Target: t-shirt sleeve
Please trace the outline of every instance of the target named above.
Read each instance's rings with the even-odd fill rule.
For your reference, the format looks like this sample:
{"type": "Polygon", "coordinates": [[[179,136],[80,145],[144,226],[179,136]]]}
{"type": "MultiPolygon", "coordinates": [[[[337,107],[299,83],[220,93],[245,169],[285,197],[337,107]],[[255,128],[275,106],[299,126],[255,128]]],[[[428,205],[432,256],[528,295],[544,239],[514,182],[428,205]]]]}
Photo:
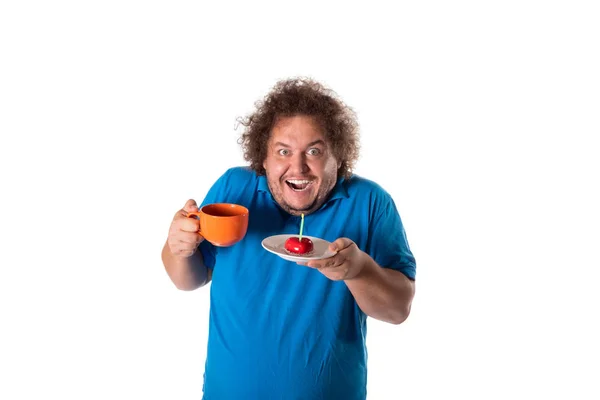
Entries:
{"type": "Polygon", "coordinates": [[[406,233],[399,214],[393,200],[388,196],[383,196],[383,199],[377,203],[373,223],[371,224],[370,247],[370,254],[379,266],[400,271],[410,279],[415,281],[416,273],[416,261],[410,249],[406,233]]]}

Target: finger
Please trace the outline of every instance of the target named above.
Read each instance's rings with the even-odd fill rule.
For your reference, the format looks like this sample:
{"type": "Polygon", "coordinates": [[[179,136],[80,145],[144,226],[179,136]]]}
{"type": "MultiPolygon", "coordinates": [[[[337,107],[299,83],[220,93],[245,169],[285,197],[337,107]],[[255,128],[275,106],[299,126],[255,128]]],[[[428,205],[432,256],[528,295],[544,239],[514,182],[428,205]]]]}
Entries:
{"type": "Polygon", "coordinates": [[[307,262],[297,262],[297,264],[305,266],[316,269],[320,269],[321,267],[321,262],[319,261],[309,261],[307,262]]]}
{"type": "Polygon", "coordinates": [[[338,267],[344,263],[346,258],[343,256],[338,254],[338,255],[330,257],[325,259],[314,261],[310,261],[307,266],[318,269],[322,270],[323,269],[333,269],[338,267]]]}
{"type": "Polygon", "coordinates": [[[181,250],[178,255],[181,257],[188,257],[192,256],[195,252],[194,250],[181,250]]]}
{"type": "Polygon", "coordinates": [[[171,252],[176,255],[179,256],[184,257],[188,257],[192,255],[196,252],[197,248],[198,247],[189,246],[189,244],[185,246],[180,242],[180,245],[175,245],[171,248],[171,252]]]}
{"type": "Polygon", "coordinates": [[[185,204],[183,210],[189,213],[190,212],[196,212],[198,211],[198,207],[196,201],[193,199],[189,199],[185,204]]]}
{"type": "Polygon", "coordinates": [[[192,245],[188,243],[184,243],[180,241],[175,239],[171,239],[170,241],[169,239],[169,247],[171,252],[176,255],[180,255],[182,252],[186,252],[192,249],[192,245]]]}
{"type": "Polygon", "coordinates": [[[181,219],[177,221],[176,228],[180,228],[178,229],[185,232],[198,232],[200,229],[200,223],[197,219],[193,218],[187,218],[187,217],[181,219]]]}
{"type": "Polygon", "coordinates": [[[199,234],[195,232],[191,232],[181,231],[175,238],[175,240],[177,240],[181,242],[190,244],[197,245],[201,242],[202,238],[199,234]]]}
{"type": "Polygon", "coordinates": [[[347,238],[339,238],[329,245],[329,249],[332,251],[337,252],[342,250],[350,246],[354,243],[353,241],[347,238]]]}
{"type": "Polygon", "coordinates": [[[196,245],[197,244],[180,241],[179,242],[175,244],[175,247],[184,252],[194,252],[199,247],[196,245]]]}

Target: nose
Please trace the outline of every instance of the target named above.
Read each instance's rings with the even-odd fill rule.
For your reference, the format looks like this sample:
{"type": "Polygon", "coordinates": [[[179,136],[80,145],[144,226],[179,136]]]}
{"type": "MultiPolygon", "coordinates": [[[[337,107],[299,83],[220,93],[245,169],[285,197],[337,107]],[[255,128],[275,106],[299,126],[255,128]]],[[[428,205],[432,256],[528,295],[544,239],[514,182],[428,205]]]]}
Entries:
{"type": "Polygon", "coordinates": [[[294,174],[304,174],[308,172],[309,168],[307,162],[306,154],[303,152],[299,152],[294,155],[291,160],[291,164],[290,168],[294,174]]]}

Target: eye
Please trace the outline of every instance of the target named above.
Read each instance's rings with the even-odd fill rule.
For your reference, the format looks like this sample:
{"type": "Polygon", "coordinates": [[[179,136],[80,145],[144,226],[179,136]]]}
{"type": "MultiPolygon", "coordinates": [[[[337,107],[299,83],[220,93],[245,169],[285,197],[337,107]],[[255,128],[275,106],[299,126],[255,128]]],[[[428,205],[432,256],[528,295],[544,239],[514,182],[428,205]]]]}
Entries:
{"type": "Polygon", "coordinates": [[[280,149],[278,152],[280,155],[285,156],[289,154],[290,153],[288,149],[280,149]]]}
{"type": "Polygon", "coordinates": [[[312,148],[307,151],[307,153],[310,155],[315,156],[321,154],[321,150],[317,148],[312,148]]]}

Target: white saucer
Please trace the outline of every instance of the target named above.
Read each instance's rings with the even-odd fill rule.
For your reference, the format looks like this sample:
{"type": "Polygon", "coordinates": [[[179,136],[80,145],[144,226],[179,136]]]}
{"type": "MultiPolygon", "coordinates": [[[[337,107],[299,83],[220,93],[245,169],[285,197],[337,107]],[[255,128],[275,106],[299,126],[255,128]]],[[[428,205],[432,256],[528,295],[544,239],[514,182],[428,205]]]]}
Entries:
{"type": "Polygon", "coordinates": [[[310,236],[302,236],[308,238],[313,242],[313,249],[311,253],[307,255],[296,255],[288,252],[285,248],[285,241],[291,237],[298,237],[298,235],[283,234],[267,237],[262,242],[262,246],[268,251],[279,256],[284,259],[295,262],[306,262],[312,260],[317,260],[331,257],[337,253],[329,250],[329,246],[331,243],[322,239],[310,236]]]}

